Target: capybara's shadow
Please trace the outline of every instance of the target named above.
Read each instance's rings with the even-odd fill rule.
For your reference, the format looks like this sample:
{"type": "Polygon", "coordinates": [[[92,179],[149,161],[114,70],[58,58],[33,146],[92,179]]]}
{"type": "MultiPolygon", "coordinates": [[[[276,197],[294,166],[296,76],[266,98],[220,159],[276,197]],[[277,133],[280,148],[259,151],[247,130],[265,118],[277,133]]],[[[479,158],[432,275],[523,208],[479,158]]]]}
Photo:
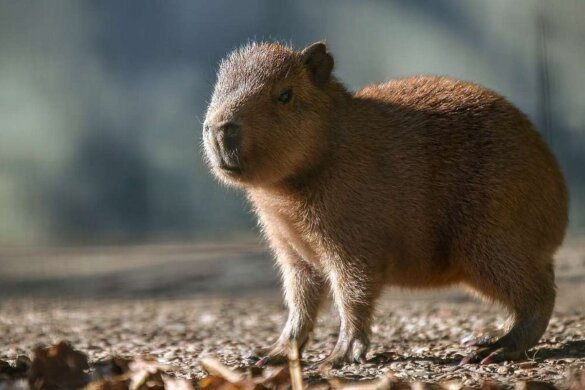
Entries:
{"type": "Polygon", "coordinates": [[[575,340],[566,342],[562,346],[554,348],[541,348],[533,352],[533,356],[531,356],[534,360],[539,361],[546,359],[576,358],[580,358],[585,357],[585,339],[580,340],[575,340]]]}
{"type": "MultiPolygon", "coordinates": [[[[559,347],[543,347],[536,350],[531,350],[527,352],[527,359],[533,360],[539,362],[548,359],[579,358],[585,357],[585,339],[581,340],[568,341],[559,347]]],[[[463,356],[446,357],[428,356],[424,355],[408,357],[395,356],[390,352],[375,353],[373,357],[368,359],[368,363],[386,364],[396,362],[407,362],[417,360],[423,360],[431,362],[434,364],[449,365],[459,364],[463,356]]]]}
{"type": "Polygon", "coordinates": [[[397,362],[409,362],[417,360],[422,360],[431,362],[432,364],[447,365],[457,365],[463,359],[464,355],[453,357],[440,357],[429,355],[430,356],[424,355],[408,357],[394,357],[391,352],[375,353],[367,362],[369,363],[382,364],[387,364],[397,362]]]}

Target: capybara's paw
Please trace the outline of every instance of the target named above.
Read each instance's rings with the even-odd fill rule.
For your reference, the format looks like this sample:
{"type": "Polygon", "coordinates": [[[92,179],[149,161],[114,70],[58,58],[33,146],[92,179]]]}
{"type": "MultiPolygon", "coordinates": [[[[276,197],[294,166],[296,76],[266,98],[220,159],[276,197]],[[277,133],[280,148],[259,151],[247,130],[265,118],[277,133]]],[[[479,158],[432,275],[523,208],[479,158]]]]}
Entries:
{"type": "Polygon", "coordinates": [[[365,339],[358,338],[353,341],[352,346],[349,352],[347,360],[351,363],[359,363],[363,364],[366,363],[366,354],[369,347],[369,340],[365,339]]]}
{"type": "Polygon", "coordinates": [[[369,342],[367,338],[363,337],[364,338],[353,338],[350,342],[338,344],[328,357],[317,363],[317,368],[321,371],[326,371],[340,366],[346,363],[366,363],[366,354],[369,346],[369,342]]]}
{"type": "Polygon", "coordinates": [[[506,361],[511,361],[520,359],[525,356],[525,351],[493,345],[480,348],[474,351],[464,358],[459,364],[462,365],[472,363],[488,364],[506,361]]]}
{"type": "Polygon", "coordinates": [[[334,354],[332,353],[324,359],[316,363],[313,367],[319,371],[326,372],[334,368],[337,368],[343,365],[346,361],[346,357],[338,353],[334,354]]]}
{"type": "Polygon", "coordinates": [[[483,335],[478,336],[474,336],[470,335],[461,339],[461,345],[468,347],[485,347],[493,345],[502,335],[491,334],[493,333],[488,333],[483,335]]]}
{"type": "Polygon", "coordinates": [[[287,361],[288,357],[288,350],[286,345],[274,345],[276,346],[258,351],[258,356],[262,357],[255,363],[257,367],[262,367],[268,365],[278,365],[283,364],[287,361]]]}

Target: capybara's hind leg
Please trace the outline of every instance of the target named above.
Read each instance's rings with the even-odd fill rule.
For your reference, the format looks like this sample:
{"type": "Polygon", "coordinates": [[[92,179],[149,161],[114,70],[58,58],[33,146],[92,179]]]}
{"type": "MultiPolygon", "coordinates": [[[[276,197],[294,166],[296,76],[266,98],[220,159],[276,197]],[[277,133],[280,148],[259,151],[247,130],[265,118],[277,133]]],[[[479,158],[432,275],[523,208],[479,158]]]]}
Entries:
{"type": "Polygon", "coordinates": [[[506,324],[504,334],[499,338],[490,340],[486,339],[479,348],[462,360],[461,364],[480,362],[485,365],[494,362],[519,359],[526,356],[526,351],[537,343],[547,327],[553,310],[555,298],[554,273],[551,264],[525,263],[505,270],[500,268],[497,273],[492,269],[479,270],[483,275],[477,275],[469,281],[472,286],[487,298],[502,304],[510,311],[510,316],[506,324]]]}

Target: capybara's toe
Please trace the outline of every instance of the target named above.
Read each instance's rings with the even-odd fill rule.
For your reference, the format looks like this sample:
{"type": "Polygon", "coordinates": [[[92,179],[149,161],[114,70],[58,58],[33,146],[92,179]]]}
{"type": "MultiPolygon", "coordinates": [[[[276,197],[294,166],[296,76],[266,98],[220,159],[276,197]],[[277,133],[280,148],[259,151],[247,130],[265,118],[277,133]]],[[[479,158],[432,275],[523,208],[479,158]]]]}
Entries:
{"type": "Polygon", "coordinates": [[[483,365],[508,361],[520,360],[524,355],[526,351],[523,351],[511,348],[492,345],[475,350],[465,357],[460,363],[460,365],[478,363],[483,365]]]}

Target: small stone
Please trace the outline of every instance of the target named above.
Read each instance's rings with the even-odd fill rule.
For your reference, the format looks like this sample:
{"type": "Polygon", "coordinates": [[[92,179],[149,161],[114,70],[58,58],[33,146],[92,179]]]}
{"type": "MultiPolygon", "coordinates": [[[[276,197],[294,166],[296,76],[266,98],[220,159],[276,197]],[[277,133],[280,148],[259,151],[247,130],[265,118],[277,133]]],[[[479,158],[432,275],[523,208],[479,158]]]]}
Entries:
{"type": "Polygon", "coordinates": [[[532,361],[527,361],[518,364],[519,368],[524,369],[535,367],[537,364],[536,362],[532,361]]]}

